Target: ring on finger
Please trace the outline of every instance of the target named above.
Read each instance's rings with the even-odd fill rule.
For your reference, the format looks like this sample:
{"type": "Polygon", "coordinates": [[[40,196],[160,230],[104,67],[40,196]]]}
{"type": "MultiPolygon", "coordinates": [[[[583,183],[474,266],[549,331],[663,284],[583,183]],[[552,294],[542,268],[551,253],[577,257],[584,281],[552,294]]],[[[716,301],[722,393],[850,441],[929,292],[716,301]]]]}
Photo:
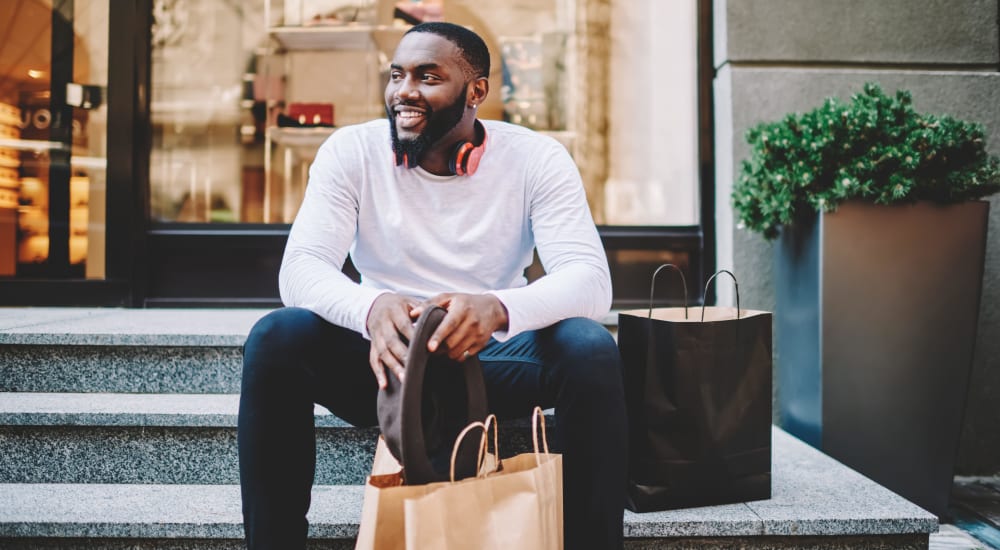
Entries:
{"type": "Polygon", "coordinates": [[[471,355],[468,349],[463,352],[463,359],[468,359],[471,355]]]}

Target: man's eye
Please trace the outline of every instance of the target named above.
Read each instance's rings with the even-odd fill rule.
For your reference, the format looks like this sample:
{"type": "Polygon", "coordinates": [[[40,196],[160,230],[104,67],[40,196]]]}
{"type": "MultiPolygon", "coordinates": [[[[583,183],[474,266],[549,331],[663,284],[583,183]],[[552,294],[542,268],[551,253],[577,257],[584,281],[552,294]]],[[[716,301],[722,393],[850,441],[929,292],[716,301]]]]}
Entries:
{"type": "Polygon", "coordinates": [[[427,81],[436,81],[441,80],[436,76],[438,75],[429,74],[425,74],[423,75],[422,76],[422,80],[427,81]]]}

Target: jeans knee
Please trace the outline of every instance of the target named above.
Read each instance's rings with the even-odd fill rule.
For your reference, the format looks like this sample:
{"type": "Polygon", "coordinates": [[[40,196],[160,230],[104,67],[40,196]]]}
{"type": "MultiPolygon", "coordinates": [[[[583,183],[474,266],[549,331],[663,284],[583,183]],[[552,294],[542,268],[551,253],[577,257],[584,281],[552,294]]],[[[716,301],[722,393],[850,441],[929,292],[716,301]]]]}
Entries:
{"type": "Polygon", "coordinates": [[[309,326],[320,322],[319,317],[307,310],[300,308],[287,307],[272,311],[257,321],[249,333],[243,350],[252,352],[265,350],[270,351],[281,351],[281,348],[296,345],[304,339],[308,338],[309,326]]]}
{"type": "Polygon", "coordinates": [[[554,337],[556,346],[562,355],[562,370],[567,384],[592,396],[607,395],[618,396],[623,393],[622,370],[620,355],[615,340],[604,326],[593,320],[581,318],[573,318],[558,323],[554,328],[554,337]]]}
{"type": "Polygon", "coordinates": [[[300,308],[287,307],[272,311],[257,321],[249,333],[244,348],[243,371],[244,379],[253,375],[266,375],[265,371],[292,359],[298,355],[306,352],[313,346],[309,343],[321,332],[322,319],[310,311],[300,308]]]}

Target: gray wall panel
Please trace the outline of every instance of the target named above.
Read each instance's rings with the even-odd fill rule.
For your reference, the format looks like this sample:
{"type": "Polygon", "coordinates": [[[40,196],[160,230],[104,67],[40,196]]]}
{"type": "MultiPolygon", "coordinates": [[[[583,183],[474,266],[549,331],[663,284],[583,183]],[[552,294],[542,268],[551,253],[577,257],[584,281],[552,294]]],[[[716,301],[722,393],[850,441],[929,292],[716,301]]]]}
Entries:
{"type": "Polygon", "coordinates": [[[724,34],[717,39],[716,62],[774,61],[964,65],[997,64],[1000,60],[997,23],[998,3],[992,0],[715,0],[716,30],[724,34]],[[718,20],[724,13],[725,21],[718,20]]]}

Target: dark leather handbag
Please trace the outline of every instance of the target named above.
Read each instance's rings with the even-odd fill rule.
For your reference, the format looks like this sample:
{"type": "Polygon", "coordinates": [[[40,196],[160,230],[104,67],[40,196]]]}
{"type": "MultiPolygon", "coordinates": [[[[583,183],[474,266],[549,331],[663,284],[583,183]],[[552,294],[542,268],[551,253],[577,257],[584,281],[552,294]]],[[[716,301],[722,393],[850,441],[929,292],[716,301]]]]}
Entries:
{"type": "MultiPolygon", "coordinates": [[[[424,311],[417,321],[408,349],[403,383],[390,373],[387,377],[387,387],[378,393],[377,408],[380,427],[388,449],[403,467],[403,476],[406,484],[419,484],[449,480],[450,458],[457,436],[469,423],[486,420],[488,412],[486,391],[481,366],[475,355],[460,362],[452,360],[442,353],[429,353],[426,347],[429,339],[446,314],[446,309],[434,306],[424,311]]],[[[455,463],[455,480],[470,477],[478,473],[479,443],[471,438],[460,445],[455,463]]]]}
{"type": "MultiPolygon", "coordinates": [[[[737,309],[725,307],[661,308],[620,312],[618,342],[624,366],[624,378],[629,425],[630,458],[627,506],[632,511],[643,512],[750,501],[770,498],[771,434],[771,312],[740,309],[737,287],[737,309]]],[[[657,273],[665,267],[679,268],[668,263],[654,272],[650,303],[657,273]]],[[[706,290],[716,276],[729,271],[719,271],[708,280],[706,290]]]]}

